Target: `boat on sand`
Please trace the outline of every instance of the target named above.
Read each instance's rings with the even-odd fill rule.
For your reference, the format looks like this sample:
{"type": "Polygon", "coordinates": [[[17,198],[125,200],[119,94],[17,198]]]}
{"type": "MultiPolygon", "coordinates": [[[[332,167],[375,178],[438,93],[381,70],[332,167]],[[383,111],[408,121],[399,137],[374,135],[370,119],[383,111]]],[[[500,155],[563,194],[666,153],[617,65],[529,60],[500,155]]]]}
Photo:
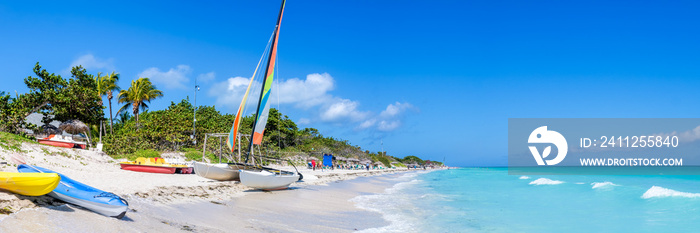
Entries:
{"type": "Polygon", "coordinates": [[[235,169],[229,166],[229,164],[223,163],[214,164],[201,162],[194,162],[193,166],[196,174],[202,177],[215,180],[224,181],[228,181],[239,180],[239,169],[235,169]]]}
{"type": "MultiPolygon", "coordinates": [[[[286,1],[283,0],[279,13],[275,29],[271,38],[271,44],[267,58],[267,63],[262,78],[261,91],[253,124],[251,138],[249,141],[248,154],[245,163],[247,164],[254,151],[253,145],[261,145],[270,110],[270,96],[274,75],[280,26],[286,1]]],[[[264,167],[258,165],[259,170],[240,170],[240,180],[242,184],[256,189],[269,190],[283,189],[288,187],[292,183],[302,179],[302,175],[298,172],[283,171],[264,167]]],[[[235,122],[232,130],[232,134],[227,142],[230,148],[233,149],[232,143],[228,143],[236,136],[238,126],[235,122]]],[[[248,94],[247,89],[236,117],[242,116],[242,110],[248,94]]],[[[251,87],[254,76],[249,84],[248,89],[251,87]]]]}
{"type": "Polygon", "coordinates": [[[179,172],[183,174],[189,174],[193,172],[193,168],[187,165],[177,164],[172,164],[168,163],[162,158],[147,158],[139,157],[134,161],[120,162],[121,169],[126,170],[141,172],[172,174],[179,172]]]}
{"type": "Polygon", "coordinates": [[[240,170],[240,174],[241,182],[245,185],[252,188],[257,189],[265,190],[265,191],[286,189],[292,183],[300,180],[300,174],[292,172],[277,171],[279,172],[264,170],[258,171],[254,171],[240,170]]]}
{"type": "Polygon", "coordinates": [[[47,194],[56,188],[60,179],[58,174],[54,173],[28,174],[26,173],[0,172],[0,188],[15,193],[27,196],[39,196],[47,194]]]}
{"type": "Polygon", "coordinates": [[[120,219],[124,217],[128,208],[128,202],[124,199],[115,194],[97,189],[74,180],[61,174],[45,168],[23,164],[18,167],[18,171],[24,174],[56,174],[61,177],[58,186],[48,195],[55,198],[72,204],[77,205],[97,213],[103,215],[120,219]]]}
{"type": "Polygon", "coordinates": [[[61,135],[53,135],[53,134],[45,138],[41,138],[37,139],[38,142],[42,144],[54,146],[58,147],[71,148],[76,148],[85,149],[87,145],[87,143],[73,140],[72,138],[61,135]]]}
{"type": "Polygon", "coordinates": [[[275,29],[272,35],[266,51],[259,61],[236,113],[233,125],[230,132],[227,136],[226,144],[232,153],[237,139],[238,139],[240,154],[240,141],[239,128],[250,91],[255,79],[258,75],[258,71],[261,66],[263,59],[268,59],[265,66],[265,71],[262,75],[262,80],[261,91],[253,124],[251,137],[249,139],[248,154],[244,163],[213,164],[201,162],[195,162],[195,169],[197,174],[206,178],[218,180],[235,180],[240,177],[241,183],[247,186],[259,189],[267,190],[285,188],[295,181],[301,180],[302,175],[297,172],[296,173],[263,167],[259,164],[255,164],[254,159],[249,164],[250,159],[253,155],[253,145],[261,145],[265,127],[268,119],[270,106],[270,96],[274,75],[279,30],[285,3],[283,0],[275,29]]]}

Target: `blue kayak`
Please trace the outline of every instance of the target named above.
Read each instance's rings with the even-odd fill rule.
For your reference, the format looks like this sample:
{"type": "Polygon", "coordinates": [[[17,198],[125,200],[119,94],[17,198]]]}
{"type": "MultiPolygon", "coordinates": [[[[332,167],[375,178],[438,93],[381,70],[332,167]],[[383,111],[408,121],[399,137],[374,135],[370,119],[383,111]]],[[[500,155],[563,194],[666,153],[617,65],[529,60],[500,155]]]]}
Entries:
{"type": "Polygon", "coordinates": [[[115,194],[97,189],[71,179],[61,174],[48,169],[43,168],[36,166],[32,166],[23,164],[18,166],[18,171],[21,173],[57,173],[60,177],[60,181],[58,185],[49,195],[62,201],[77,205],[92,211],[103,215],[120,219],[125,215],[128,208],[128,202],[115,194]]]}

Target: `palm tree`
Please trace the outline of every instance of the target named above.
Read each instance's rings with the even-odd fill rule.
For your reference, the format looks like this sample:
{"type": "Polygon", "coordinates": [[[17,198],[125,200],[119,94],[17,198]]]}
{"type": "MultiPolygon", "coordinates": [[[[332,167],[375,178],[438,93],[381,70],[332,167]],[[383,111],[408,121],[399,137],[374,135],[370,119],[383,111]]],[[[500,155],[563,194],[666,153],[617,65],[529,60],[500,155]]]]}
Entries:
{"type": "MultiPolygon", "coordinates": [[[[101,76],[101,72],[98,72],[98,74],[95,78],[94,77],[97,88],[97,93],[99,96],[99,105],[102,106],[103,104],[102,95],[103,97],[106,93],[104,85],[105,85],[103,76],[101,76]]],[[[103,116],[100,116],[100,123],[98,132],[99,132],[100,143],[102,143],[102,136],[103,122],[102,120],[103,116]]]]}
{"type": "Polygon", "coordinates": [[[115,73],[114,70],[112,73],[107,76],[103,77],[104,82],[104,86],[103,87],[108,97],[108,100],[110,112],[110,134],[113,134],[113,129],[112,106],[111,101],[113,97],[113,91],[118,91],[121,89],[120,88],[117,84],[118,81],[120,76],[119,73],[115,73]]]}
{"type": "Polygon", "coordinates": [[[130,121],[131,115],[129,115],[128,111],[124,111],[122,112],[117,114],[117,119],[114,121],[118,124],[122,124],[121,125],[125,124],[129,119],[130,121]]]}
{"type": "Polygon", "coordinates": [[[124,103],[124,105],[120,108],[119,112],[126,110],[130,106],[132,107],[134,116],[136,117],[136,123],[138,126],[139,116],[139,109],[144,110],[148,108],[148,104],[152,100],[163,96],[162,91],[156,89],[156,88],[151,82],[148,78],[140,78],[136,80],[132,80],[131,85],[127,90],[120,90],[118,97],[118,103],[124,103]]]}

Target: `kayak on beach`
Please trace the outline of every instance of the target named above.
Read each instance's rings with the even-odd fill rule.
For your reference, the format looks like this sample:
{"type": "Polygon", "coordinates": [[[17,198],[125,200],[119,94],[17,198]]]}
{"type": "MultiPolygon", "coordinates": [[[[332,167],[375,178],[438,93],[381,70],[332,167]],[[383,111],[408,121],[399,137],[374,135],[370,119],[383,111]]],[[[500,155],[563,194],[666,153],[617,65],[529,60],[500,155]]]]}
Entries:
{"type": "Polygon", "coordinates": [[[23,164],[18,166],[18,171],[21,173],[36,175],[53,174],[60,178],[60,182],[55,182],[58,184],[49,195],[57,199],[73,204],[77,205],[102,215],[113,217],[120,219],[124,217],[128,208],[128,202],[122,198],[115,194],[97,189],[74,180],[61,174],[48,169],[29,165],[23,164]]]}
{"type": "Polygon", "coordinates": [[[56,188],[59,183],[60,178],[56,173],[34,174],[28,174],[8,172],[0,172],[0,188],[15,193],[28,196],[39,196],[47,194],[56,188]]]}

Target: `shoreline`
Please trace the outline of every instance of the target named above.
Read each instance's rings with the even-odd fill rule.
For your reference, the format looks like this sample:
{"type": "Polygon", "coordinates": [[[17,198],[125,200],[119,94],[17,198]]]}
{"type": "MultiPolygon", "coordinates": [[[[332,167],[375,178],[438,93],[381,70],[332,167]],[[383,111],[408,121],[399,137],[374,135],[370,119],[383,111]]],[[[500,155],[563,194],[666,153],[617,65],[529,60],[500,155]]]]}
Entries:
{"type": "MultiPolygon", "coordinates": [[[[307,225],[315,227],[312,231],[353,231],[359,228],[381,227],[388,224],[381,214],[357,208],[349,199],[367,192],[380,193],[390,187],[386,177],[417,170],[399,169],[377,170],[312,170],[304,168],[299,170],[304,176],[304,182],[293,183],[288,190],[269,192],[255,191],[237,182],[222,182],[205,179],[194,174],[160,174],[136,172],[121,170],[115,160],[101,152],[60,148],[24,143],[22,149],[27,163],[55,170],[81,182],[121,196],[129,201],[130,209],[124,220],[109,218],[54,199],[48,196],[30,197],[0,191],[0,209],[6,209],[9,215],[0,215],[0,228],[4,231],[25,230],[46,232],[61,229],[65,231],[110,231],[114,230],[163,231],[164,228],[151,228],[146,224],[133,224],[159,221],[172,230],[189,231],[227,231],[219,225],[200,218],[211,212],[226,215],[230,208],[238,208],[231,217],[235,219],[244,216],[258,222],[243,222],[228,219],[222,222],[238,222],[236,231],[294,231],[283,226],[296,224],[254,214],[258,212],[269,212],[271,216],[284,214],[296,222],[305,222],[311,215],[323,219],[316,213],[324,213],[334,216],[343,215],[329,222],[344,223],[343,219],[353,218],[363,223],[359,226],[344,225],[340,226],[324,223],[315,225],[307,221],[307,225]],[[316,201],[321,206],[335,206],[330,210],[314,207],[316,201]],[[184,214],[184,210],[193,213],[200,213],[191,224],[192,214],[184,214]],[[71,223],[84,226],[80,229],[70,228],[71,223]],[[44,226],[54,226],[49,228],[38,228],[31,225],[38,224],[44,226]],[[308,206],[287,204],[285,203],[307,203],[308,206]],[[88,221],[95,224],[85,225],[82,221],[88,221]],[[170,213],[165,215],[158,212],[170,213]]],[[[16,166],[4,165],[0,170],[14,172],[16,166]]],[[[10,152],[2,152],[0,156],[9,162],[10,152]]],[[[217,219],[217,215],[210,218],[217,219]]]]}

